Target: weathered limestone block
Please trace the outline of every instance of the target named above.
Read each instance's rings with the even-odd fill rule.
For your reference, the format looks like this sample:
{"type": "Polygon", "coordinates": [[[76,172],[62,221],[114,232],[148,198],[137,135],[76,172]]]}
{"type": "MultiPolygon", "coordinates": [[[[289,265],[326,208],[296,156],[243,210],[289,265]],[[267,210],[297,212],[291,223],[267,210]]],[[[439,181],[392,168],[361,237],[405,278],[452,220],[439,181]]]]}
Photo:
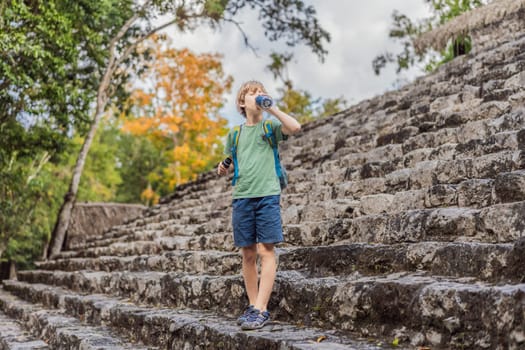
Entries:
{"type": "Polygon", "coordinates": [[[523,268],[525,265],[525,237],[522,237],[515,242],[511,251],[508,258],[508,262],[505,270],[507,275],[512,277],[512,279],[520,282],[521,283],[525,283],[525,269],[523,268]]]}
{"type": "MultiPolygon", "coordinates": [[[[473,100],[474,100],[480,103],[482,102],[480,98],[481,88],[478,86],[471,85],[467,84],[464,84],[461,90],[460,99],[463,103],[465,102],[469,102],[473,100]]],[[[467,111],[465,108],[465,112],[467,111]]]]}
{"type": "Polygon", "coordinates": [[[476,161],[471,163],[472,164],[471,175],[468,177],[481,178],[495,178],[499,173],[504,172],[509,172],[519,168],[519,164],[517,164],[516,157],[519,157],[519,155],[512,151],[497,152],[499,153],[488,154],[477,158],[476,161]]]}
{"type": "Polygon", "coordinates": [[[477,139],[469,140],[468,142],[457,145],[455,150],[459,158],[476,157],[491,153],[495,153],[506,150],[512,149],[516,149],[518,146],[517,134],[514,130],[510,132],[502,132],[483,139],[477,139]]]}
{"type": "Polygon", "coordinates": [[[400,144],[390,144],[384,146],[375,148],[367,152],[367,161],[374,162],[372,161],[377,161],[381,162],[386,160],[400,158],[403,156],[402,145],[400,144]]]}
{"type": "Polygon", "coordinates": [[[375,215],[370,215],[359,217],[353,219],[350,229],[349,237],[351,237],[352,242],[385,242],[390,241],[389,216],[385,214],[379,214],[375,215]]]}
{"type": "Polygon", "coordinates": [[[409,152],[403,156],[403,162],[402,160],[403,165],[407,168],[415,167],[417,163],[425,161],[430,160],[432,153],[433,155],[434,149],[432,148],[420,148],[409,152]]]}
{"type": "Polygon", "coordinates": [[[2,330],[0,336],[0,348],[4,349],[21,350],[27,349],[36,350],[49,350],[48,344],[41,340],[37,339],[24,329],[21,326],[15,319],[8,317],[5,313],[1,312],[0,315],[0,329],[2,330]]]}
{"type": "Polygon", "coordinates": [[[283,210],[282,211],[282,219],[283,225],[296,224],[300,222],[299,210],[298,206],[294,205],[290,206],[289,206],[283,210]]]}
{"type": "Polygon", "coordinates": [[[437,113],[436,112],[432,113],[427,113],[416,115],[407,120],[405,124],[410,125],[417,127],[420,134],[421,133],[433,131],[439,128],[436,124],[436,117],[437,113]]]}
{"type": "Polygon", "coordinates": [[[378,214],[389,212],[393,202],[394,196],[390,194],[375,194],[361,197],[356,212],[353,212],[355,216],[369,215],[373,215],[378,214]]]}
{"type": "Polygon", "coordinates": [[[284,235],[286,243],[302,246],[308,246],[330,244],[348,237],[352,221],[349,219],[337,219],[323,222],[306,222],[296,225],[288,225],[284,227],[284,235]]]}
{"type": "Polygon", "coordinates": [[[525,202],[515,202],[517,203],[501,204],[492,206],[481,211],[480,216],[484,230],[493,241],[504,242],[509,242],[525,236],[525,221],[522,219],[525,212],[525,202]]]}
{"type": "Polygon", "coordinates": [[[403,153],[406,154],[410,152],[418,149],[427,148],[433,148],[435,144],[436,132],[427,132],[429,133],[424,133],[416,135],[409,139],[403,142],[403,153]]]}
{"type": "Polygon", "coordinates": [[[425,196],[425,190],[409,190],[407,191],[400,191],[395,193],[390,208],[387,210],[392,213],[396,213],[409,210],[416,209],[420,209],[424,208],[425,196]]]}
{"type": "Polygon", "coordinates": [[[491,120],[486,124],[490,131],[493,133],[512,130],[517,130],[525,128],[525,109],[521,106],[517,109],[504,114],[497,118],[491,120]]]}
{"type": "Polygon", "coordinates": [[[456,148],[458,144],[452,143],[446,143],[441,145],[434,149],[433,150],[430,154],[427,160],[447,160],[456,158],[457,154],[456,148]]]}
{"type": "Polygon", "coordinates": [[[462,208],[439,208],[430,212],[424,224],[424,231],[427,236],[432,237],[449,237],[453,238],[458,236],[469,237],[476,236],[479,224],[478,211],[462,208]]]}
{"type": "Polygon", "coordinates": [[[503,203],[510,202],[521,201],[525,201],[525,170],[518,170],[518,171],[507,173],[501,173],[495,178],[493,191],[492,196],[495,202],[503,203]]]}
{"type": "Polygon", "coordinates": [[[398,170],[388,173],[384,178],[384,183],[389,189],[397,191],[407,190],[410,189],[411,184],[413,179],[411,177],[412,173],[412,169],[402,169],[398,170]]]}
{"type": "Polygon", "coordinates": [[[408,139],[418,134],[419,131],[417,127],[410,127],[410,126],[394,132],[384,135],[380,135],[377,139],[377,146],[381,146],[389,144],[397,144],[402,143],[408,139]]]}
{"type": "Polygon", "coordinates": [[[439,97],[435,99],[430,103],[429,107],[429,111],[430,113],[435,112],[439,112],[441,113],[447,110],[452,110],[452,108],[460,103],[461,101],[458,93],[456,93],[451,95],[439,97]]]}
{"type": "Polygon", "coordinates": [[[492,189],[494,181],[490,179],[470,179],[460,183],[457,188],[457,200],[458,206],[463,207],[469,207],[480,208],[488,206],[492,204],[492,189]]]}
{"type": "Polygon", "coordinates": [[[436,178],[438,183],[443,184],[455,184],[472,177],[472,170],[474,163],[473,159],[456,159],[458,160],[440,161],[438,162],[436,168],[436,178]]]}
{"type": "Polygon", "coordinates": [[[438,183],[437,174],[437,170],[440,163],[437,161],[426,161],[417,164],[415,168],[411,171],[410,178],[410,189],[424,189],[438,183]]]}
{"type": "Polygon", "coordinates": [[[495,287],[485,290],[480,286],[446,282],[433,284],[423,288],[420,294],[417,307],[423,321],[421,325],[424,329],[429,327],[424,336],[434,345],[445,345],[457,348],[496,348],[497,344],[515,344],[511,347],[517,349],[517,341],[508,338],[509,333],[518,332],[523,321],[522,308],[523,291],[518,288],[495,287]],[[474,327],[467,327],[474,322],[484,326],[486,330],[481,336],[474,327]],[[431,328],[432,327],[441,326],[447,332],[439,333],[431,328]],[[439,325],[434,323],[436,316],[440,318],[439,325]],[[461,317],[461,315],[469,315],[468,318],[461,317]]]}
{"type": "Polygon", "coordinates": [[[457,185],[441,184],[431,187],[427,190],[425,195],[424,202],[426,207],[429,208],[443,206],[453,206],[458,204],[458,200],[457,185]]]}
{"type": "Polygon", "coordinates": [[[524,71],[513,75],[513,76],[506,80],[504,85],[503,87],[507,89],[512,89],[513,91],[517,91],[524,90],[525,88],[525,71],[524,71]]]}
{"type": "Polygon", "coordinates": [[[100,235],[106,230],[116,225],[119,225],[142,214],[146,208],[144,205],[112,203],[76,203],[73,209],[67,233],[66,244],[66,250],[74,246],[78,246],[85,242],[87,237],[100,235]],[[92,224],[96,221],[96,225],[92,224]]]}

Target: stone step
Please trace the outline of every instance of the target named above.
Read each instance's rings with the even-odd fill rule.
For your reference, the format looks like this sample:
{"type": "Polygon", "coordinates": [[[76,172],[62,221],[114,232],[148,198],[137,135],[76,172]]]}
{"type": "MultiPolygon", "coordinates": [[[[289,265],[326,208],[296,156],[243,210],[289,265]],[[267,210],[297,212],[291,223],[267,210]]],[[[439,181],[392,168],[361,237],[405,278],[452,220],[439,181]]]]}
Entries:
{"type": "Polygon", "coordinates": [[[199,236],[163,236],[155,238],[153,241],[138,241],[120,242],[112,243],[107,246],[99,246],[83,249],[62,251],[57,255],[56,259],[88,257],[143,255],[158,254],[163,251],[186,250],[211,250],[232,251],[235,249],[233,241],[233,236],[231,232],[219,232],[215,233],[203,234],[199,236]]]}
{"type": "Polygon", "coordinates": [[[198,274],[225,275],[238,274],[241,268],[241,255],[237,252],[224,252],[211,250],[197,251],[177,250],[179,251],[172,251],[157,255],[111,256],[103,256],[87,258],[75,258],[51,260],[36,262],[36,265],[39,270],[46,270],[50,271],[54,270],[73,271],[81,270],[104,271],[108,272],[113,271],[156,271],[160,272],[175,271],[179,271],[198,274]]]}
{"type": "MultiPolygon", "coordinates": [[[[385,276],[363,276],[358,275],[318,278],[309,278],[298,271],[280,271],[278,275],[269,307],[274,312],[276,320],[295,323],[299,322],[309,326],[340,329],[378,335],[388,338],[404,330],[407,337],[430,343],[435,346],[446,346],[472,348],[502,346],[516,348],[524,344],[525,338],[523,331],[525,304],[525,284],[497,286],[479,282],[472,278],[456,279],[426,276],[415,273],[398,273],[385,276]]],[[[104,278],[98,273],[87,280],[79,290],[90,293],[106,293],[126,297],[135,302],[177,307],[240,313],[245,304],[242,277],[189,276],[178,273],[106,273],[104,278]]],[[[47,273],[48,282],[39,286],[45,291],[53,283],[70,288],[78,287],[70,279],[47,273]]],[[[19,295],[15,290],[20,282],[5,281],[5,288],[19,295]]],[[[35,292],[22,292],[33,296],[35,292]]]]}
{"type": "Polygon", "coordinates": [[[206,204],[198,205],[186,208],[168,208],[160,214],[144,219],[139,227],[144,226],[154,229],[164,228],[165,222],[174,222],[174,221],[185,224],[189,224],[202,223],[211,220],[223,217],[225,212],[227,212],[231,207],[231,194],[229,193],[228,198],[221,204],[210,202],[206,204]]]}
{"type": "MultiPolygon", "coordinates": [[[[431,242],[409,243],[388,245],[380,244],[349,244],[330,246],[290,248],[276,248],[280,270],[300,270],[312,277],[343,275],[349,275],[357,272],[361,274],[372,275],[408,271],[425,271],[431,274],[456,277],[476,277],[481,280],[493,282],[525,282],[525,272],[520,273],[521,257],[525,255],[525,239],[521,239],[513,244],[498,244],[431,242]]],[[[52,260],[37,262],[38,271],[19,271],[20,275],[54,273],[55,269],[69,272],[82,270],[111,272],[120,271],[129,271],[182,272],[190,274],[225,275],[239,274],[241,270],[241,253],[233,253],[209,251],[175,251],[157,255],[125,256],[127,257],[105,256],[93,258],[79,258],[52,260]]]]}
{"type": "Polygon", "coordinates": [[[441,208],[418,210],[409,210],[401,213],[391,214],[368,215],[350,219],[340,219],[317,222],[302,222],[301,224],[284,226],[285,236],[285,241],[290,244],[298,246],[326,245],[336,243],[386,243],[417,242],[430,240],[499,243],[511,242],[523,236],[524,232],[523,222],[525,218],[525,201],[512,203],[500,204],[481,209],[459,208],[441,208]]]}
{"type": "Polygon", "coordinates": [[[4,313],[0,311],[0,350],[46,350],[50,349],[44,341],[36,339],[20,326],[20,323],[9,317],[4,313]]]}
{"type": "MultiPolygon", "coordinates": [[[[403,163],[401,158],[390,161],[367,163],[357,166],[347,168],[343,175],[341,169],[340,174],[332,175],[332,179],[344,175],[344,180],[350,180],[355,181],[375,177],[383,177],[388,179],[390,175],[395,175],[399,172],[403,173],[417,168],[421,165],[425,165],[432,164],[436,166],[435,173],[436,179],[438,183],[456,183],[466,178],[493,178],[499,173],[504,172],[508,172],[525,168],[525,151],[521,150],[505,150],[500,152],[487,154],[466,158],[449,159],[449,155],[433,160],[424,160],[418,163],[413,167],[406,167],[403,163]]],[[[421,184],[425,184],[433,179],[427,177],[421,184]]],[[[326,179],[330,182],[330,176],[326,179]]]]}
{"type": "MultiPolygon", "coordinates": [[[[524,235],[525,201],[492,205],[481,209],[458,207],[407,210],[397,213],[370,214],[353,218],[340,218],[321,221],[309,221],[305,218],[298,224],[283,225],[285,242],[283,246],[306,246],[327,245],[337,243],[383,243],[387,244],[409,242],[432,241],[451,242],[449,241],[500,243],[512,242],[524,235]]],[[[204,229],[201,234],[192,236],[160,236],[151,241],[116,242],[109,245],[60,252],[57,258],[142,255],[158,254],[163,251],[182,250],[209,250],[232,251],[236,249],[233,243],[233,236],[231,232],[213,232],[207,233],[204,229]]]]}
{"type": "MultiPolygon", "coordinates": [[[[0,290],[0,308],[9,316],[15,317],[34,333],[46,340],[46,342],[40,341],[34,341],[24,348],[23,343],[18,347],[13,347],[13,349],[49,349],[45,344],[49,344],[49,348],[56,349],[106,349],[110,350],[125,349],[158,349],[153,347],[145,347],[139,344],[127,342],[106,327],[102,326],[92,327],[81,322],[76,318],[65,315],[62,311],[46,309],[37,305],[29,303],[3,290],[0,290]]],[[[4,334],[2,331],[2,338],[4,334]]]]}
{"type": "Polygon", "coordinates": [[[492,282],[507,283],[511,282],[516,283],[525,282],[525,269],[521,266],[525,251],[525,240],[522,239],[514,244],[453,243],[435,242],[426,242],[388,245],[378,244],[345,244],[333,246],[308,247],[285,249],[279,254],[279,269],[300,271],[310,277],[319,277],[358,274],[367,275],[389,274],[399,272],[425,272],[432,275],[459,277],[475,277],[480,280],[492,282]]]}
{"type": "Polygon", "coordinates": [[[239,349],[248,344],[254,349],[310,349],[343,349],[366,350],[381,349],[376,338],[371,342],[348,333],[344,336],[333,330],[291,325],[280,322],[273,322],[261,330],[246,332],[240,330],[233,317],[218,316],[209,312],[202,312],[195,310],[156,308],[137,306],[124,300],[101,295],[90,295],[82,296],[65,289],[39,284],[30,284],[10,280],[5,286],[7,290],[33,303],[43,303],[47,307],[64,309],[73,316],[84,319],[89,323],[97,325],[101,323],[107,324],[116,329],[121,333],[141,341],[161,348],[178,349],[239,349]]]}
{"type": "MultiPolygon", "coordinates": [[[[70,247],[71,250],[84,250],[90,248],[108,246],[117,243],[143,241],[158,241],[165,237],[185,236],[191,237],[223,232],[224,231],[232,232],[231,211],[226,211],[223,217],[205,221],[204,223],[188,224],[181,223],[175,220],[170,220],[165,224],[162,229],[154,230],[145,225],[145,229],[138,229],[135,231],[125,231],[122,235],[110,238],[104,238],[70,247]]],[[[342,217],[348,217],[347,209],[357,205],[358,202],[350,200],[339,199],[326,201],[321,203],[304,206],[298,209],[293,207],[283,211],[283,224],[291,223],[296,224],[301,217],[297,215],[299,209],[301,215],[313,220],[310,216],[315,214],[321,220],[325,220],[342,217]]]]}
{"type": "Polygon", "coordinates": [[[83,250],[89,248],[108,246],[114,243],[118,243],[140,241],[155,241],[163,237],[187,237],[189,238],[206,234],[215,233],[219,233],[223,231],[232,231],[231,220],[231,213],[227,213],[229,215],[219,219],[209,220],[201,223],[187,224],[177,222],[172,224],[163,225],[165,228],[157,229],[152,229],[147,225],[132,231],[124,231],[118,235],[113,235],[109,238],[100,237],[99,240],[92,241],[81,244],[69,246],[71,250],[83,250]]]}

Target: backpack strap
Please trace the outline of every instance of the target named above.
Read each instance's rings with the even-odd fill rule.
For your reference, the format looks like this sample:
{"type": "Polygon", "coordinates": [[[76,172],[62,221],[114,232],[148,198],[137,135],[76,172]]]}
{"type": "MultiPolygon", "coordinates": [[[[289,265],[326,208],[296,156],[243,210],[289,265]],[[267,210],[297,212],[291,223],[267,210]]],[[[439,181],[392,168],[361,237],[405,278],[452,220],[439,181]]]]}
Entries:
{"type": "Polygon", "coordinates": [[[267,120],[263,122],[263,126],[265,134],[265,138],[269,143],[272,148],[274,154],[274,158],[276,173],[278,178],[282,178],[282,168],[280,162],[278,150],[278,144],[274,133],[273,132],[271,124],[271,120],[267,120]]]}
{"type": "Polygon", "coordinates": [[[237,151],[240,134],[242,130],[242,125],[238,126],[233,127],[233,137],[231,151],[232,156],[234,165],[234,175],[232,181],[232,186],[236,186],[235,185],[239,177],[239,170],[237,156],[237,151]]]}

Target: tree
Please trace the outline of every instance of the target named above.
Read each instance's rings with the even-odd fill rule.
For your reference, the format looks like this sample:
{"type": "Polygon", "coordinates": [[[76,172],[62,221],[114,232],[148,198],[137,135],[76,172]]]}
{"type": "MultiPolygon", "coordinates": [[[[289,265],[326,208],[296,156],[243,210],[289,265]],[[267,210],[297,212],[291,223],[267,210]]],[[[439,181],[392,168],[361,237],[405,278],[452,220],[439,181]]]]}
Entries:
{"type": "Polygon", "coordinates": [[[292,80],[290,78],[288,68],[289,63],[293,61],[293,54],[289,53],[274,53],[270,54],[271,62],[267,67],[274,77],[282,82],[283,87],[278,88],[279,95],[277,98],[277,104],[279,108],[285,112],[295,116],[299,122],[303,123],[334,114],[346,108],[347,103],[344,97],[322,99],[324,98],[314,98],[308,91],[299,89],[294,89],[292,80]]]}
{"type": "MultiPolygon", "coordinates": [[[[54,257],[59,253],[67,230],[71,212],[76,195],[85,160],[101,118],[115,93],[128,76],[125,67],[130,65],[130,60],[140,44],[156,33],[172,25],[176,25],[181,30],[191,29],[205,22],[216,28],[225,22],[230,22],[242,28],[234,18],[241,9],[247,6],[259,10],[266,36],[271,40],[284,39],[290,47],[301,42],[305,43],[322,58],[327,53],[323,46],[324,42],[329,40],[329,34],[319,26],[312,6],[305,6],[303,0],[278,1],[274,0],[197,0],[186,2],[175,2],[163,0],[147,0],[139,5],[135,6],[133,12],[122,25],[114,25],[103,32],[110,38],[104,62],[101,66],[103,72],[98,83],[93,121],[77,160],[69,189],[59,213],[47,256],[54,257]],[[156,27],[153,20],[160,16],[168,16],[166,23],[156,27]]],[[[141,67],[137,64],[134,71],[140,71],[141,67]]],[[[247,43],[247,37],[241,29],[247,43]]]]}
{"type": "Polygon", "coordinates": [[[163,48],[164,44],[157,36],[147,45],[152,57],[145,65],[145,70],[140,79],[152,85],[149,89],[135,89],[131,94],[131,115],[123,124],[123,130],[139,136],[145,136],[154,144],[164,159],[164,165],[156,169],[149,174],[150,183],[141,196],[154,204],[159,197],[159,191],[166,194],[174,190],[175,186],[196,178],[197,174],[210,169],[219,161],[222,155],[222,138],[227,132],[225,119],[218,116],[219,110],[224,105],[223,94],[231,89],[232,78],[224,75],[219,55],[205,54],[197,55],[186,49],[178,50],[170,48],[163,48]]]}
{"type": "Polygon", "coordinates": [[[95,96],[100,72],[100,64],[104,59],[106,48],[104,37],[110,35],[107,30],[119,25],[131,13],[131,1],[111,0],[100,2],[91,1],[39,0],[31,1],[10,0],[2,1],[0,27],[0,123],[4,132],[0,141],[0,147],[18,152],[18,157],[31,156],[42,151],[46,151],[53,155],[62,151],[69,140],[68,134],[75,129],[82,133],[89,127],[91,106],[95,96]]]}
{"type": "Polygon", "coordinates": [[[165,158],[158,148],[145,136],[134,135],[122,132],[119,137],[119,146],[115,154],[119,165],[119,173],[123,181],[118,185],[116,193],[115,201],[125,203],[138,203],[151,204],[147,198],[156,199],[150,195],[145,195],[144,191],[152,183],[148,179],[148,175],[153,173],[167,166],[165,158]]]}
{"type": "MultiPolygon", "coordinates": [[[[47,178],[46,168],[50,163],[45,164],[27,183],[28,176],[33,173],[35,161],[45,156],[48,161],[57,163],[62,153],[66,152],[71,142],[70,136],[72,132],[85,133],[91,122],[90,115],[101,69],[99,63],[104,61],[107,46],[103,39],[111,35],[107,28],[118,27],[131,12],[132,1],[112,0],[98,1],[36,0],[32,1],[9,0],[0,2],[0,135],[0,167],[2,171],[4,200],[11,197],[16,204],[3,206],[6,223],[10,222],[9,235],[16,238],[9,241],[5,256],[22,263],[24,258],[36,257],[34,249],[38,250],[43,238],[48,241],[48,217],[55,214],[45,208],[53,208],[54,198],[48,195],[48,186],[51,180],[47,178]],[[27,205],[19,203],[22,199],[27,205]]],[[[115,96],[122,96],[123,88],[115,92],[115,96]]]]}
{"type": "Polygon", "coordinates": [[[449,61],[458,56],[469,52],[471,47],[470,37],[464,36],[459,36],[450,39],[450,43],[445,50],[437,54],[430,51],[418,52],[414,49],[413,40],[423,33],[431,30],[436,27],[445,23],[457,16],[474,8],[479,7],[487,3],[487,0],[423,0],[429,4],[432,13],[431,17],[418,22],[413,21],[407,16],[397,11],[393,12],[392,17],[393,21],[392,28],[389,33],[389,37],[401,43],[402,51],[396,54],[390,52],[386,52],[375,57],[372,63],[373,69],[376,75],[379,75],[384,68],[389,64],[397,65],[396,72],[399,73],[419,63],[425,63],[424,71],[430,72],[434,70],[440,65],[449,61]]]}
{"type": "MultiPolygon", "coordinates": [[[[11,154],[9,159],[5,160],[6,152],[0,149],[0,158],[5,166],[0,167],[0,256],[1,260],[20,261],[25,261],[28,254],[35,256],[35,248],[38,254],[40,247],[36,242],[42,243],[46,237],[39,236],[35,237],[31,228],[38,218],[35,214],[36,204],[46,196],[39,175],[43,166],[48,162],[50,155],[45,152],[39,154],[34,160],[30,160],[26,157],[18,159],[18,153],[11,154]]],[[[46,231],[39,231],[43,236],[46,231]]]]}

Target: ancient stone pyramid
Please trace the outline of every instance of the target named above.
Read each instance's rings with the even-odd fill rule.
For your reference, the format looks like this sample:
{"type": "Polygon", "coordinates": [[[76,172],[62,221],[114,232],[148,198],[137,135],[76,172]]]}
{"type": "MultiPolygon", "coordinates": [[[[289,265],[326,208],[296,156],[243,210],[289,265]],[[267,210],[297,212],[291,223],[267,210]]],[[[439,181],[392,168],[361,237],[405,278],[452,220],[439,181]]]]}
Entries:
{"type": "MultiPolygon", "coordinates": [[[[286,242],[279,250],[279,271],[270,306],[275,323],[261,331],[242,332],[233,321],[246,305],[238,253],[233,250],[230,216],[231,187],[229,181],[210,172],[182,187],[140,218],[117,227],[61,253],[60,258],[38,263],[38,270],[18,272],[18,280],[5,280],[0,291],[0,349],[146,349],[386,349],[397,339],[400,348],[525,349],[525,47],[525,29],[499,22],[480,31],[479,40],[489,31],[492,39],[467,56],[459,57],[433,73],[397,91],[362,102],[341,113],[305,126],[302,133],[283,144],[281,151],[291,182],[281,198],[286,242]]],[[[511,18],[523,22],[523,10],[511,18]]]]}

